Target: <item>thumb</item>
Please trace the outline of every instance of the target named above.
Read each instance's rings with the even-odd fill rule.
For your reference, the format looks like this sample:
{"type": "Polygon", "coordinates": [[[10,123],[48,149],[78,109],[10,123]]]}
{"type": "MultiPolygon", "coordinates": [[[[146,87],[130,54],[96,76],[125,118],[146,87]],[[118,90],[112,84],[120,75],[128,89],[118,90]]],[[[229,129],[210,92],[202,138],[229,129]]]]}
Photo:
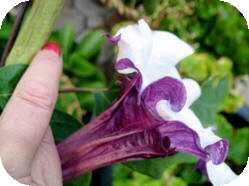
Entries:
{"type": "Polygon", "coordinates": [[[13,94],[2,113],[0,120],[0,155],[3,160],[3,163],[9,173],[16,178],[21,177],[29,172],[29,167],[38,148],[40,143],[44,136],[47,130],[57,97],[58,93],[59,81],[62,70],[62,63],[59,54],[59,48],[54,44],[47,44],[44,49],[37,54],[19,82],[13,94]]]}

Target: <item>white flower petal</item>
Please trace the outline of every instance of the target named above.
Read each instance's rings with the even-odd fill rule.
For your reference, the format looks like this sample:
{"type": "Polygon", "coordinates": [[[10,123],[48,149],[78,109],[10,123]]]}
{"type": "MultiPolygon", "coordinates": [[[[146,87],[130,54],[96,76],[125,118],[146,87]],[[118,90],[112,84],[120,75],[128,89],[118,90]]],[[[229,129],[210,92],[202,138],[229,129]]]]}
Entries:
{"type": "Polygon", "coordinates": [[[137,72],[137,70],[133,68],[125,68],[127,69],[117,70],[117,71],[122,74],[130,74],[136,72],[137,72]]]}
{"type": "Polygon", "coordinates": [[[175,35],[169,32],[161,31],[154,31],[153,34],[153,45],[154,45],[152,54],[154,59],[155,59],[161,62],[170,64],[174,66],[179,62],[186,57],[190,55],[194,52],[193,48],[188,44],[179,38],[175,35]]]}
{"type": "Polygon", "coordinates": [[[119,52],[118,51],[117,61],[123,58],[129,58],[134,64],[137,67],[147,62],[143,59],[146,59],[146,56],[150,56],[149,52],[151,51],[152,44],[151,33],[150,29],[147,24],[143,21],[140,21],[139,24],[130,25],[119,30],[116,35],[121,35],[121,38],[118,44],[119,52]]]}
{"type": "Polygon", "coordinates": [[[142,19],[138,21],[138,25],[139,25],[140,32],[142,32],[144,36],[146,36],[150,37],[151,35],[151,30],[148,24],[142,19]]]}
{"type": "Polygon", "coordinates": [[[202,148],[205,148],[207,146],[217,142],[217,141],[221,140],[221,138],[214,134],[214,132],[209,128],[204,128],[201,123],[200,121],[191,109],[187,108],[183,108],[180,112],[176,112],[172,111],[169,102],[166,100],[162,100],[158,102],[156,106],[156,109],[159,115],[160,116],[165,120],[175,120],[180,121],[187,125],[190,128],[195,131],[198,135],[200,139],[200,144],[202,148]]]}
{"type": "MultiPolygon", "coordinates": [[[[166,76],[170,76],[175,78],[180,79],[180,76],[175,66],[178,62],[187,56],[193,53],[193,48],[172,33],[157,31],[151,31],[148,25],[144,20],[140,20],[137,24],[128,26],[119,30],[117,33],[117,35],[121,34],[121,38],[118,44],[119,51],[118,54],[117,61],[124,58],[127,58],[131,60],[135,66],[140,72],[142,76],[142,83],[141,92],[150,84],[166,76]]],[[[122,69],[121,73],[135,72],[130,70],[124,71],[122,69]]]]}
{"type": "Polygon", "coordinates": [[[201,89],[198,83],[195,81],[191,79],[183,79],[182,81],[186,89],[187,93],[187,99],[185,107],[190,107],[194,102],[195,101],[200,97],[201,93],[201,89]]]}
{"type": "Polygon", "coordinates": [[[173,119],[177,118],[177,115],[179,112],[178,113],[173,111],[172,111],[170,103],[166,100],[163,100],[159,101],[156,105],[156,109],[158,113],[158,115],[164,119],[166,121],[175,120],[173,119]]]}
{"type": "Polygon", "coordinates": [[[161,63],[156,63],[150,68],[146,68],[141,72],[142,74],[143,81],[142,85],[141,90],[142,91],[149,85],[154,82],[164,77],[168,76],[173,77],[177,79],[180,79],[180,75],[176,68],[176,67],[173,66],[171,67],[163,65],[159,64],[161,63]]]}
{"type": "Polygon", "coordinates": [[[233,172],[229,166],[224,163],[218,164],[220,165],[215,165],[210,161],[206,163],[207,171],[208,176],[211,183],[215,186],[221,186],[230,182],[237,178],[237,175],[233,172]]]}

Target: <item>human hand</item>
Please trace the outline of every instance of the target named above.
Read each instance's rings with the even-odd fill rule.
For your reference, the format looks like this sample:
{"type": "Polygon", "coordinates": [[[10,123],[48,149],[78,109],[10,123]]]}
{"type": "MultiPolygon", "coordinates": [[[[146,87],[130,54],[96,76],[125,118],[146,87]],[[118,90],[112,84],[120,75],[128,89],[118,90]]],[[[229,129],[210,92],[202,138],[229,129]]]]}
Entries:
{"type": "Polygon", "coordinates": [[[2,159],[4,167],[11,176],[21,183],[36,186],[61,186],[62,184],[61,168],[59,158],[49,124],[52,113],[57,99],[60,76],[62,72],[62,63],[60,59],[60,55],[59,48],[54,44],[47,44],[43,50],[38,53],[18,84],[13,94],[2,113],[0,117],[0,156],[2,159]]]}

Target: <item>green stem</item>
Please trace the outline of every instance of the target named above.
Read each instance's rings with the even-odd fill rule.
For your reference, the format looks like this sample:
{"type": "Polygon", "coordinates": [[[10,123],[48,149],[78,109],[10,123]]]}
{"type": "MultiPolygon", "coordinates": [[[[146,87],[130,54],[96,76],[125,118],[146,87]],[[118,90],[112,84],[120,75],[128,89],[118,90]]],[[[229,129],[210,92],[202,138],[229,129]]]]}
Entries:
{"type": "Polygon", "coordinates": [[[17,64],[29,64],[36,53],[37,53],[47,40],[52,30],[58,14],[59,14],[64,4],[64,0],[34,0],[31,8],[25,17],[25,19],[22,26],[15,43],[6,61],[6,65],[17,64]]]}

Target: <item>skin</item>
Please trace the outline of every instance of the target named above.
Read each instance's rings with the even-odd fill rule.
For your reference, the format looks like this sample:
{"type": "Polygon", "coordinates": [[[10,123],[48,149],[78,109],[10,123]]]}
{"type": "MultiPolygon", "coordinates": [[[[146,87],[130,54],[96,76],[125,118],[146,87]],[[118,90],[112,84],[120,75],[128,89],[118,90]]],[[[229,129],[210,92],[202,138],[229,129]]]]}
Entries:
{"type": "Polygon", "coordinates": [[[62,186],[62,175],[59,157],[49,125],[50,120],[56,101],[58,94],[59,81],[62,70],[62,63],[58,54],[50,50],[44,49],[38,53],[18,84],[13,94],[0,117],[0,156],[2,159],[3,164],[9,174],[14,178],[21,183],[33,186],[62,186]]]}

